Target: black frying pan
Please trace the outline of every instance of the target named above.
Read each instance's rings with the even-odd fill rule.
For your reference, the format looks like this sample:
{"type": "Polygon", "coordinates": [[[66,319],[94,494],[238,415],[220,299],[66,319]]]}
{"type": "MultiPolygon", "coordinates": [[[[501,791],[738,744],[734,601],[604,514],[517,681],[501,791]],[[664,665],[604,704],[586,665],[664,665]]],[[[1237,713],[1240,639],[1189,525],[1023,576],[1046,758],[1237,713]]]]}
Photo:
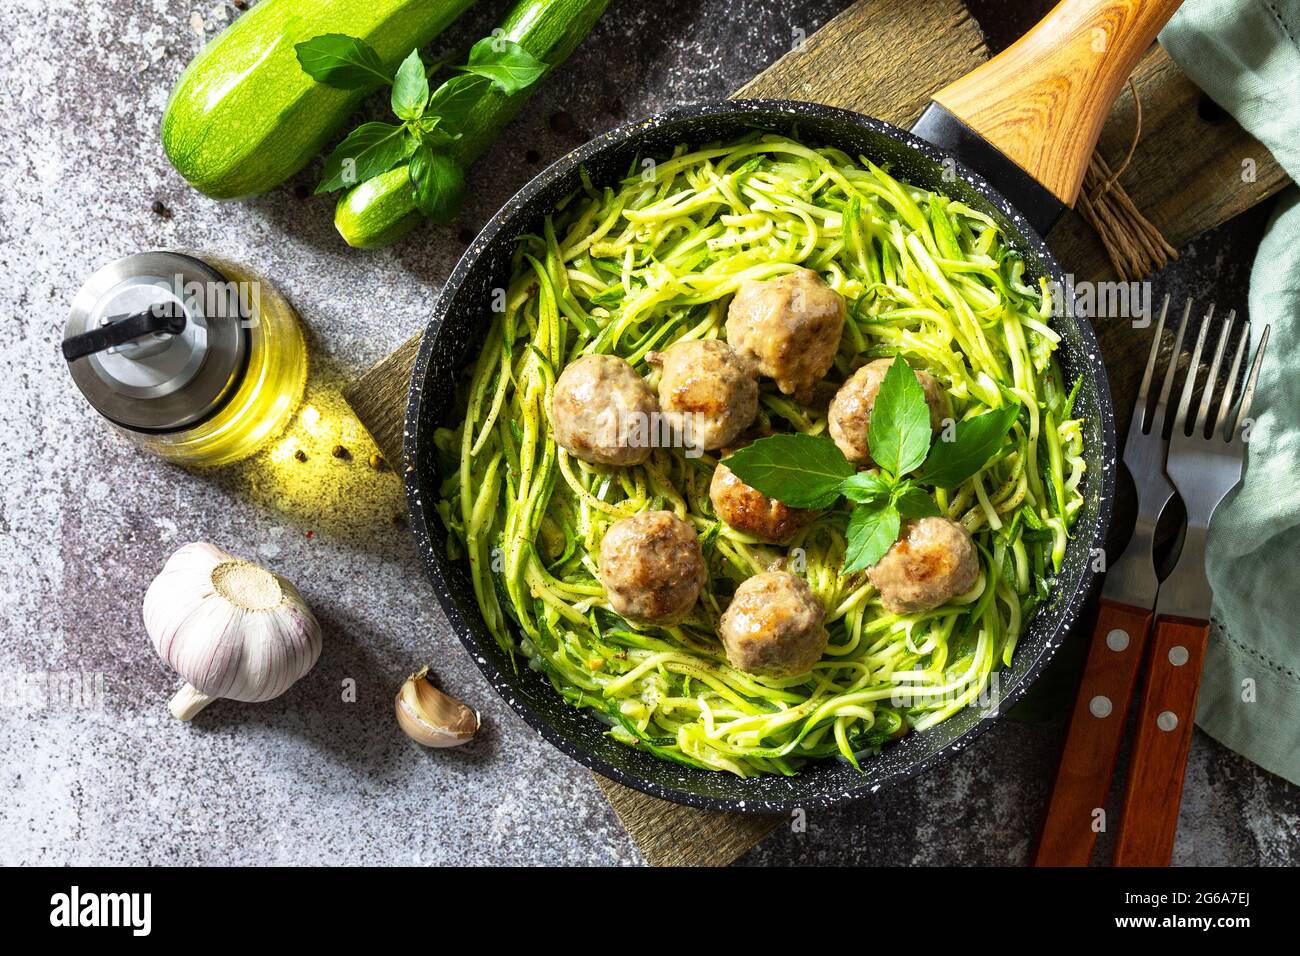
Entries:
{"type": "MultiPolygon", "coordinates": [[[[463,565],[446,557],[446,531],[433,507],[442,478],[433,449],[432,432],[448,421],[457,379],[477,354],[492,288],[506,286],[516,237],[540,230],[540,222],[561,199],[578,188],[581,166],[596,184],[618,181],[635,158],[667,154],[676,144],[700,145],[761,129],[867,156],[904,181],[951,196],[994,218],[1026,261],[1029,274],[1054,280],[1071,301],[1073,285],[1041,238],[1076,194],[1106,111],[1138,58],[1179,3],[1175,0],[1065,0],[1021,42],[939,93],[910,133],[862,114],[807,103],[771,100],[723,101],[679,109],[608,132],[570,153],[535,177],[492,218],[453,270],[434,308],[412,375],[405,432],[406,484],[412,527],[439,600],[453,628],[490,682],[522,717],[558,748],[601,774],[652,795],[705,808],[765,812],[825,806],[864,796],[890,782],[914,775],[967,744],[991,722],[969,707],[930,731],[909,735],[863,763],[863,773],[834,758],[810,764],[795,777],[738,778],[724,773],[686,768],[611,740],[598,720],[567,705],[538,672],[513,666],[486,629],[463,565]]],[[[1087,319],[1068,315],[1054,320],[1062,341],[1057,355],[1067,382],[1083,376],[1077,407],[1085,420],[1086,496],[1053,596],[1039,611],[1017,647],[1012,666],[999,674],[1003,712],[1020,698],[1059,647],[1088,598],[1094,575],[1093,556],[1102,548],[1110,514],[1116,456],[1112,405],[1096,339],[1087,319]]]]}

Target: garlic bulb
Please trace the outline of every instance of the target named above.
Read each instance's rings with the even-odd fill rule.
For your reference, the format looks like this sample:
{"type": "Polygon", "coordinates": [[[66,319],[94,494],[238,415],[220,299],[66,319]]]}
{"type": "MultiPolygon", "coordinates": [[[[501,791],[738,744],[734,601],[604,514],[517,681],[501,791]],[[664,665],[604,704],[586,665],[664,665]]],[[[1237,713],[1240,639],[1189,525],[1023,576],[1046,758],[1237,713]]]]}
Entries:
{"type": "Polygon", "coordinates": [[[409,676],[402,686],[395,700],[396,717],[401,728],[413,740],[426,747],[441,748],[459,746],[472,738],[480,726],[479,715],[464,704],[439,690],[428,677],[428,666],[409,676]]]}
{"type": "Polygon", "coordinates": [[[283,578],[207,543],[191,543],[174,553],[146,592],[143,609],[144,624],[160,657],[188,682],[168,704],[173,716],[188,721],[214,699],[223,698],[254,702],[277,698],[313,667],[321,651],[321,628],[295,588],[283,578]]]}

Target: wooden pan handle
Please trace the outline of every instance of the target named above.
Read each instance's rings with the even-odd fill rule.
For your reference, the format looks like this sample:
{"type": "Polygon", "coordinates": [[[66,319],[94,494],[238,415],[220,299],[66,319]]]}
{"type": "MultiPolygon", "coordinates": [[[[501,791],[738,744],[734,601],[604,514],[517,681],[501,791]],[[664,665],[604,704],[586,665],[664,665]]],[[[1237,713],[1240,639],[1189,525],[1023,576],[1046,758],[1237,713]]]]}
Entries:
{"type": "Polygon", "coordinates": [[[1168,866],[1171,861],[1181,800],[1185,768],[1191,740],[1203,662],[1208,641],[1209,626],[1207,622],[1163,617],[1157,619],[1127,784],[1119,824],[1114,857],[1115,866],[1168,866]]]}
{"type": "Polygon", "coordinates": [[[1105,118],[1133,68],[1182,0],[1062,0],[1040,23],[1004,52],[933,95],[938,103],[1010,158],[1068,206],[1074,203],[1105,118]]]}
{"type": "Polygon", "coordinates": [[[1111,781],[1152,620],[1153,612],[1102,599],[1087,662],[1077,697],[1035,861],[1036,866],[1087,866],[1092,854],[1111,781]]]}

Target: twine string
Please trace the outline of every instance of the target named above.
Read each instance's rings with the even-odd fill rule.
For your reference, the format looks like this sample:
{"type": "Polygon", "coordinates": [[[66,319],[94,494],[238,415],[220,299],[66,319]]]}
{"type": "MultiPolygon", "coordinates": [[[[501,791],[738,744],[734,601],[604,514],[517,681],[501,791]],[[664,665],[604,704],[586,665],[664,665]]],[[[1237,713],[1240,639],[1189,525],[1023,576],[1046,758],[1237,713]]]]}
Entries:
{"type": "Polygon", "coordinates": [[[1131,77],[1128,84],[1135,103],[1135,127],[1129,147],[1121,162],[1113,170],[1098,150],[1094,150],[1087,169],[1078,205],[1079,213],[1098,235],[1119,278],[1124,281],[1134,281],[1150,275],[1179,256],[1157,227],[1139,211],[1119,180],[1131,163],[1142,133],[1142,105],[1135,85],[1131,77]]]}

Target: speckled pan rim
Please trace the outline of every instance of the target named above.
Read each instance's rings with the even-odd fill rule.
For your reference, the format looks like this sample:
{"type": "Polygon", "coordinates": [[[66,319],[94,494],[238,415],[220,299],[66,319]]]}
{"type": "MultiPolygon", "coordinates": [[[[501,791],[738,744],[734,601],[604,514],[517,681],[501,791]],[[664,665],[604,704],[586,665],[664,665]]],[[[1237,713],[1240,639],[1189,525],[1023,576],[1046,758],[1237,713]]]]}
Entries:
{"type": "MultiPolygon", "coordinates": [[[[890,137],[936,163],[951,162],[958,177],[973,187],[1016,226],[1022,239],[1062,283],[1067,301],[1072,301],[1074,285],[1042,238],[1000,192],[953,155],[893,125],[859,113],[802,101],[754,99],[715,101],[677,108],[623,125],[598,136],[557,160],[528,182],[493,215],[456,264],[436,300],[412,372],[404,430],[404,481],[412,530],[441,607],[466,650],[497,693],[537,732],[562,752],[601,775],[646,794],[701,809],[754,813],[787,813],[795,809],[823,809],[857,800],[921,773],[972,743],[1027,692],[1054,656],[1097,583],[1097,573],[1088,562],[1073,591],[1064,595],[1056,625],[1018,683],[1002,698],[996,715],[978,721],[943,747],[886,776],[838,791],[775,800],[716,797],[648,780],[613,765],[578,745],[554,728],[519,695],[504,692],[514,679],[498,670],[448,596],[449,584],[433,550],[428,523],[430,519],[418,485],[416,464],[428,442],[423,442],[419,427],[425,383],[437,333],[453,300],[484,249],[504,230],[514,227],[519,211],[535,195],[603,152],[629,139],[687,119],[741,119],[746,114],[779,114],[795,118],[830,119],[890,137]]],[[[1090,372],[1100,414],[1101,447],[1097,515],[1086,541],[1076,528],[1070,547],[1101,553],[1111,515],[1117,457],[1113,404],[1095,332],[1084,315],[1073,318],[1085,352],[1080,361],[1090,372]]],[[[800,777],[788,778],[797,789],[800,777]]]]}

